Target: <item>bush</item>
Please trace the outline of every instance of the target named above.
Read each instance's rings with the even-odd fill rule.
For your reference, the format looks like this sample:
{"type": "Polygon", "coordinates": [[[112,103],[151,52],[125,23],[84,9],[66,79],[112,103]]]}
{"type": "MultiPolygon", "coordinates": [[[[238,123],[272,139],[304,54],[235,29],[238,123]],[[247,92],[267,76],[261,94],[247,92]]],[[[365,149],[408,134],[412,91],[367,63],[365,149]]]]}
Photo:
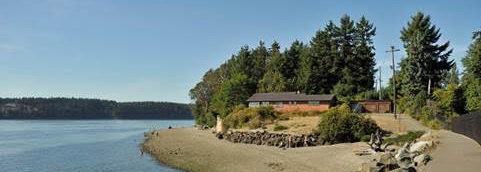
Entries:
{"type": "Polygon", "coordinates": [[[288,127],[283,125],[277,124],[275,124],[273,130],[275,131],[279,131],[288,129],[288,127]]]}
{"type": "Polygon", "coordinates": [[[278,120],[285,121],[289,120],[290,119],[289,116],[285,115],[282,115],[278,117],[278,120]]]}
{"type": "Polygon", "coordinates": [[[393,138],[389,138],[385,139],[385,142],[388,144],[403,145],[404,143],[408,143],[413,141],[418,138],[424,134],[424,131],[409,131],[408,133],[401,135],[398,136],[393,138]]]}
{"type": "Polygon", "coordinates": [[[216,123],[216,118],[212,112],[208,112],[208,113],[201,115],[199,115],[195,116],[195,120],[196,124],[201,125],[207,125],[209,127],[213,127],[216,123]]]}
{"type": "Polygon", "coordinates": [[[302,111],[296,110],[294,111],[293,111],[285,113],[286,115],[291,116],[298,116],[302,117],[311,116],[317,116],[323,113],[320,111],[302,111]]]}
{"type": "Polygon", "coordinates": [[[364,116],[359,115],[352,113],[348,105],[347,104],[343,104],[329,110],[321,116],[321,119],[316,132],[317,132],[322,140],[332,143],[353,142],[360,141],[363,136],[369,135],[379,129],[379,128],[373,120],[364,116]]]}
{"type": "Polygon", "coordinates": [[[481,110],[481,80],[477,79],[473,79],[473,80],[468,82],[467,87],[464,94],[466,98],[466,110],[471,111],[469,112],[481,110]]]}
{"type": "Polygon", "coordinates": [[[224,124],[226,128],[236,128],[249,127],[250,129],[259,128],[271,123],[276,119],[278,118],[278,113],[270,106],[266,106],[264,107],[252,108],[238,107],[234,108],[233,112],[224,118],[224,124]]]}

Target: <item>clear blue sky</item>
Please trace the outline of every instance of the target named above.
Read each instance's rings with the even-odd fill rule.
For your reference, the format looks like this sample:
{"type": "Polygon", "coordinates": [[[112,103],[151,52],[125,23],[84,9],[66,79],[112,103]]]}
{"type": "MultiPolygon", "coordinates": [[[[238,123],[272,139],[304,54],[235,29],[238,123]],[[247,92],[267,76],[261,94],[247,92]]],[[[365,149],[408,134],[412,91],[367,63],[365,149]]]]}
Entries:
{"type": "MultiPolygon", "coordinates": [[[[471,32],[481,28],[481,1],[401,1],[390,3],[386,1],[334,1],[326,2],[302,1],[206,1],[154,0],[150,1],[112,0],[48,0],[42,1],[30,0],[1,0],[0,8],[0,97],[79,97],[108,99],[122,101],[163,101],[190,102],[188,92],[209,68],[214,68],[225,61],[243,45],[256,46],[261,39],[270,45],[274,39],[279,41],[283,48],[289,45],[296,39],[306,42],[330,20],[337,21],[345,13],[357,20],[363,14],[376,25],[378,31],[375,40],[377,64],[387,71],[391,56],[385,52],[391,44],[402,48],[399,38],[401,29],[415,12],[421,11],[431,15],[433,23],[441,28],[442,42],[449,40],[454,51],[452,58],[458,60],[464,56],[471,39],[471,32]]],[[[384,73],[384,84],[391,74],[390,70],[384,73]]],[[[397,58],[404,56],[404,51],[396,54],[397,58]]]]}

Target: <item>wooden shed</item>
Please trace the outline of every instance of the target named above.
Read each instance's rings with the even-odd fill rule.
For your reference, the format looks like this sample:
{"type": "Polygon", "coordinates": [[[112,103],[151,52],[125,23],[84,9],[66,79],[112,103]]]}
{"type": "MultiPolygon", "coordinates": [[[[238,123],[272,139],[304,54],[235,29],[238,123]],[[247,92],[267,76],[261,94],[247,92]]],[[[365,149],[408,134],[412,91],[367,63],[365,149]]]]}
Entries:
{"type": "Polygon", "coordinates": [[[391,113],[392,111],[392,104],[390,100],[362,100],[358,101],[355,101],[352,103],[356,104],[360,104],[363,108],[363,112],[368,113],[391,113]]]}

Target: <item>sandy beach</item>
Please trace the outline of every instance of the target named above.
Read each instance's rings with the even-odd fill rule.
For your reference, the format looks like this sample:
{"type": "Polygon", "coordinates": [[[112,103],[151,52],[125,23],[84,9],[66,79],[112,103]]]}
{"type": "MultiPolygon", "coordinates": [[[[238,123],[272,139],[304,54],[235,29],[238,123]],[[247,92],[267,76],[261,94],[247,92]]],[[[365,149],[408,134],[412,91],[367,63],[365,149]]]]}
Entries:
{"type": "Polygon", "coordinates": [[[160,163],[176,168],[189,171],[243,171],[247,172],[258,171],[321,171],[329,172],[336,171],[342,172],[357,171],[363,162],[371,161],[376,155],[358,156],[353,153],[353,150],[364,149],[369,146],[365,143],[361,142],[355,143],[348,143],[324,146],[283,149],[274,147],[245,144],[236,144],[215,138],[211,132],[198,130],[189,128],[183,129],[161,130],[155,134],[148,137],[143,145],[144,150],[153,156],[160,163]]]}

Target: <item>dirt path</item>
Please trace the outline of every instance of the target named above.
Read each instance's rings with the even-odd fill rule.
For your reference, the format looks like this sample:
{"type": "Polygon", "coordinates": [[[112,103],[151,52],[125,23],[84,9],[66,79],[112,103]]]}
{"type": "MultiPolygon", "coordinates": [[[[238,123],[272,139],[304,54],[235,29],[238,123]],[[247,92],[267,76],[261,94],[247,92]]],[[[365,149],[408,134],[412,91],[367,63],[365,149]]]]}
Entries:
{"type": "Polygon", "coordinates": [[[463,135],[444,130],[440,132],[440,139],[441,143],[432,153],[433,161],[429,163],[425,170],[425,171],[430,172],[481,172],[481,147],[478,143],[471,139],[463,135]]]}
{"type": "Polygon", "coordinates": [[[318,171],[333,172],[331,171],[344,172],[357,171],[363,162],[372,160],[374,155],[366,156],[358,156],[353,153],[353,149],[367,149],[367,144],[361,142],[312,147],[295,148],[283,150],[275,147],[251,145],[247,144],[236,144],[215,138],[211,132],[192,129],[174,129],[172,130],[162,130],[152,136],[145,142],[144,146],[159,162],[188,171],[243,171],[247,172],[258,171],[268,172],[279,171],[287,172],[294,171],[318,171]]]}
{"type": "Polygon", "coordinates": [[[374,114],[368,114],[382,129],[396,133],[401,133],[409,131],[430,131],[430,129],[429,128],[424,126],[414,119],[409,116],[403,114],[399,114],[399,118],[397,119],[394,118],[393,114],[384,113],[380,114],[376,114],[372,113],[374,114]]]}

